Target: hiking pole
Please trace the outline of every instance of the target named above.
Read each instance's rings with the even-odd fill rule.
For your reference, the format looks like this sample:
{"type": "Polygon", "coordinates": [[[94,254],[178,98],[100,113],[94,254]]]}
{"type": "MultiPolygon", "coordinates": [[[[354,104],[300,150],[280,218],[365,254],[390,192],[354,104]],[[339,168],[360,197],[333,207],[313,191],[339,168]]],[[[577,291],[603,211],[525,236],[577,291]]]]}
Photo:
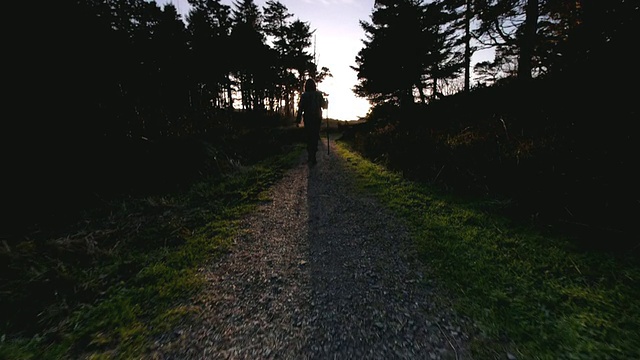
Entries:
{"type": "Polygon", "coordinates": [[[329,131],[329,127],[328,108],[328,101],[327,99],[326,116],[325,114],[326,119],[326,123],[327,141],[327,154],[330,155],[330,150],[329,131]]]}

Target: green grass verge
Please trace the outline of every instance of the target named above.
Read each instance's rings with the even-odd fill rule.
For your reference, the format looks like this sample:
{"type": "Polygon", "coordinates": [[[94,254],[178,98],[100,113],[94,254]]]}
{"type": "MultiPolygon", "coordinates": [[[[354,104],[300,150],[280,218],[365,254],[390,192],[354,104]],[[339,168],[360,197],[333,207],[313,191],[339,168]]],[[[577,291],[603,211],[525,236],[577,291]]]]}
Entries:
{"type": "MultiPolygon", "coordinates": [[[[79,287],[96,290],[97,298],[75,304],[65,317],[59,316],[38,334],[29,337],[0,333],[0,359],[63,359],[67,358],[126,359],[144,357],[155,336],[171,329],[178,321],[195,313],[185,300],[198,291],[204,283],[197,270],[202,265],[229,250],[232,238],[238,230],[238,220],[265,199],[265,191],[283,175],[296,161],[303,147],[298,145],[289,153],[271,158],[222,176],[197,183],[184,193],[128,200],[111,208],[111,213],[99,222],[95,218],[75,231],[84,235],[83,241],[100,238],[92,254],[97,254],[91,266],[76,267],[60,262],[61,271],[79,287]],[[101,237],[96,234],[111,234],[101,237]]],[[[53,313],[69,307],[59,303],[52,303],[45,311],[53,313]]],[[[70,244],[78,236],[72,235],[67,238],[70,244]]],[[[35,248],[27,243],[26,248],[35,248]]]]}
{"type": "Polygon", "coordinates": [[[356,175],[356,182],[362,190],[374,195],[407,222],[422,260],[431,268],[432,274],[450,294],[455,308],[476,321],[480,331],[471,344],[475,357],[481,359],[505,359],[508,352],[520,359],[640,359],[640,266],[636,261],[600,253],[581,251],[565,239],[543,234],[532,228],[517,225],[496,214],[502,203],[493,199],[464,200],[442,193],[424,184],[412,183],[359,155],[345,143],[340,143],[336,150],[347,162],[356,175]]]}

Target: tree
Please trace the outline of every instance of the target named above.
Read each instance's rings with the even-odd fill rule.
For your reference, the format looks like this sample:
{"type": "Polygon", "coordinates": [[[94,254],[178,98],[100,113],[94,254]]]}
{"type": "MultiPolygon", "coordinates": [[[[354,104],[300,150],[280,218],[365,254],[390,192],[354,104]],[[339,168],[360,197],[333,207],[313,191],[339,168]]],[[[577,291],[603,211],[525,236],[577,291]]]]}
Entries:
{"type": "MultiPolygon", "coordinates": [[[[455,26],[451,26],[453,19],[455,21],[457,14],[445,11],[444,3],[435,2],[427,4],[424,9],[422,37],[425,45],[425,56],[423,72],[423,77],[431,82],[431,99],[435,99],[443,95],[443,88],[450,86],[449,81],[458,78],[460,70],[465,67],[470,58],[464,57],[459,50],[460,41],[456,39],[457,29],[455,26]],[[443,86],[440,86],[439,82],[444,82],[443,86]]],[[[469,52],[469,47],[465,49],[469,52]]]]}
{"type": "Polygon", "coordinates": [[[471,67],[471,58],[476,49],[472,44],[473,37],[472,26],[472,22],[475,17],[473,6],[474,0],[443,0],[442,3],[445,10],[450,12],[452,20],[452,28],[461,33],[456,45],[462,45],[464,49],[463,65],[464,71],[464,92],[470,92],[471,67]]]}
{"type": "Polygon", "coordinates": [[[287,42],[288,46],[285,55],[285,63],[292,69],[296,70],[300,85],[302,85],[306,77],[315,75],[316,67],[313,56],[307,49],[311,47],[312,43],[312,37],[313,33],[310,29],[309,23],[298,20],[294,20],[288,28],[286,34],[287,42]]]}
{"type": "Polygon", "coordinates": [[[286,70],[284,81],[285,99],[285,112],[288,116],[294,113],[295,96],[303,91],[303,84],[306,78],[316,74],[316,66],[313,61],[313,57],[308,50],[312,44],[312,37],[313,33],[310,29],[310,25],[306,22],[297,19],[290,24],[285,30],[281,58],[283,66],[286,70]]]}
{"type": "Polygon", "coordinates": [[[374,3],[374,10],[371,16],[371,22],[359,21],[365,32],[364,46],[358,53],[355,60],[356,66],[351,67],[357,72],[359,83],[354,87],[354,91],[358,96],[365,97],[373,103],[381,104],[387,102],[398,104],[413,103],[413,89],[416,84],[421,81],[423,44],[420,37],[422,26],[421,20],[422,9],[417,1],[408,0],[398,1],[381,0],[374,3]]]}
{"type": "Polygon", "coordinates": [[[263,11],[263,28],[266,35],[273,38],[273,44],[276,49],[285,47],[283,43],[286,31],[289,24],[289,20],[293,15],[289,13],[287,7],[280,2],[275,0],[268,0],[265,4],[263,11]]]}
{"type": "Polygon", "coordinates": [[[544,56],[550,72],[554,74],[571,72],[583,77],[585,72],[592,72],[596,69],[617,70],[625,75],[620,74],[628,79],[629,75],[639,73],[634,71],[636,58],[633,47],[628,45],[637,41],[636,28],[640,20],[640,9],[635,2],[622,0],[597,1],[589,0],[570,1],[566,0],[548,0],[545,4],[544,11],[548,16],[548,21],[540,28],[545,31],[547,45],[544,49],[544,56]]]}
{"type": "Polygon", "coordinates": [[[273,68],[278,74],[277,81],[274,90],[278,103],[284,100],[284,110],[287,117],[294,113],[294,100],[297,94],[302,91],[302,85],[306,77],[312,77],[319,83],[325,78],[331,76],[330,70],[325,67],[318,70],[313,58],[308,50],[312,43],[312,37],[314,33],[310,28],[309,24],[298,19],[292,21],[288,20],[293,16],[280,1],[267,1],[264,11],[264,27],[265,33],[270,39],[277,58],[277,63],[273,68]]]}
{"type": "MultiPolygon", "coordinates": [[[[289,19],[294,15],[289,13],[287,7],[278,1],[268,0],[263,9],[263,29],[272,46],[273,50],[269,58],[271,61],[271,70],[274,77],[269,90],[270,96],[271,109],[276,110],[280,109],[282,101],[288,99],[287,92],[287,86],[288,70],[285,63],[285,56],[288,51],[287,34],[287,30],[290,25],[289,19]]],[[[285,104],[285,109],[289,108],[285,104]]]]}
{"type": "Polygon", "coordinates": [[[178,130],[185,115],[188,111],[189,101],[189,85],[196,74],[187,72],[189,59],[188,36],[185,25],[173,4],[164,5],[163,12],[154,35],[154,40],[158,49],[159,103],[158,102],[159,116],[163,121],[158,130],[160,136],[174,135],[178,130]]]}
{"type": "Polygon", "coordinates": [[[496,61],[504,62],[506,58],[517,62],[517,78],[526,81],[532,78],[532,64],[538,42],[537,34],[538,22],[542,17],[539,10],[539,0],[482,0],[477,2],[476,14],[478,15],[479,25],[477,36],[484,45],[496,47],[496,56],[504,58],[496,61]]]}
{"type": "Polygon", "coordinates": [[[246,110],[250,110],[256,107],[263,107],[264,86],[266,85],[262,80],[260,85],[256,83],[257,78],[265,79],[264,73],[269,70],[269,66],[264,66],[263,61],[269,53],[262,30],[262,14],[258,6],[251,0],[244,0],[240,2],[234,2],[234,8],[232,12],[232,20],[231,43],[235,45],[232,55],[233,70],[239,86],[242,108],[246,110]]]}
{"type": "Polygon", "coordinates": [[[191,9],[187,17],[188,29],[190,37],[189,44],[192,57],[191,59],[193,70],[197,75],[194,79],[192,97],[197,100],[190,104],[200,109],[206,109],[212,106],[219,108],[232,107],[232,92],[230,76],[230,44],[229,39],[231,26],[230,7],[221,3],[220,0],[189,0],[191,9]]]}
{"type": "Polygon", "coordinates": [[[359,83],[354,87],[354,92],[360,96],[368,98],[373,104],[391,103],[403,106],[409,106],[415,102],[416,92],[423,103],[427,101],[425,91],[428,81],[432,82],[429,89],[432,99],[439,94],[438,80],[456,77],[460,67],[460,56],[456,53],[453,39],[454,29],[446,26],[450,19],[450,15],[443,11],[443,5],[439,3],[423,4],[419,1],[410,0],[398,1],[376,1],[370,22],[361,21],[360,23],[365,32],[364,46],[356,57],[356,66],[352,67],[358,74],[359,83]]]}

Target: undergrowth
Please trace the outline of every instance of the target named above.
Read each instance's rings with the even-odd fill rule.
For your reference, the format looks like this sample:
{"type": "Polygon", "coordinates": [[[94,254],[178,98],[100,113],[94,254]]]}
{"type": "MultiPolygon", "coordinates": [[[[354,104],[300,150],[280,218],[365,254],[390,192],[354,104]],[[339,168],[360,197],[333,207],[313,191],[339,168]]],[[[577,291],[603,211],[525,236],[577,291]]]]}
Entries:
{"type": "Polygon", "coordinates": [[[351,149],[347,143],[341,142],[337,150],[355,173],[360,188],[376,196],[402,219],[406,220],[422,260],[432,269],[433,275],[453,297],[452,301],[459,312],[474,319],[479,329],[472,341],[473,356],[480,359],[503,359],[510,353],[521,359],[640,359],[640,264],[632,257],[622,257],[594,251],[580,250],[562,237],[541,233],[533,227],[524,226],[499,215],[509,201],[488,198],[462,199],[442,192],[424,183],[412,182],[378,164],[367,160],[351,149]]]}
{"type": "Polygon", "coordinates": [[[167,331],[181,319],[194,313],[185,300],[201,288],[204,282],[196,269],[229,250],[239,219],[265,197],[264,191],[278,179],[294,162],[302,148],[296,145],[286,155],[277,155],[249,166],[239,166],[234,171],[197,182],[186,191],[169,194],[113,202],[99,213],[86,214],[82,221],[66,232],[54,233],[35,233],[12,248],[5,242],[1,254],[12,280],[1,286],[2,307],[6,311],[0,326],[0,359],[137,358],[147,350],[155,337],[167,331]]]}

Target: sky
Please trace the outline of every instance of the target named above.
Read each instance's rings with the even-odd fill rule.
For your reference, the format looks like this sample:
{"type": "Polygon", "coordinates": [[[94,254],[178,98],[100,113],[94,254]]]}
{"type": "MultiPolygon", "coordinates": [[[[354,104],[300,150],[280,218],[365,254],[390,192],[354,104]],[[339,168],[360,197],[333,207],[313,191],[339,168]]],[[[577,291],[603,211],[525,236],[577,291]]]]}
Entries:
{"type": "MultiPolygon", "coordinates": [[[[287,8],[289,13],[293,15],[291,21],[298,19],[309,24],[312,32],[315,28],[315,49],[318,67],[327,67],[333,76],[326,79],[318,85],[318,89],[329,94],[329,107],[325,115],[331,118],[341,120],[356,120],[360,117],[364,117],[370,109],[370,105],[366,99],[358,98],[351,89],[357,84],[357,73],[349,66],[355,66],[355,58],[357,54],[363,47],[364,30],[360,27],[359,20],[369,21],[373,10],[374,0],[279,0],[287,8]]],[[[186,20],[190,7],[187,0],[157,0],[156,3],[161,6],[168,3],[173,3],[186,20]]],[[[255,0],[256,4],[262,9],[267,0],[255,0]]],[[[231,0],[224,0],[221,2],[233,7],[231,0]]],[[[313,47],[308,51],[313,54],[313,47]]]]}

